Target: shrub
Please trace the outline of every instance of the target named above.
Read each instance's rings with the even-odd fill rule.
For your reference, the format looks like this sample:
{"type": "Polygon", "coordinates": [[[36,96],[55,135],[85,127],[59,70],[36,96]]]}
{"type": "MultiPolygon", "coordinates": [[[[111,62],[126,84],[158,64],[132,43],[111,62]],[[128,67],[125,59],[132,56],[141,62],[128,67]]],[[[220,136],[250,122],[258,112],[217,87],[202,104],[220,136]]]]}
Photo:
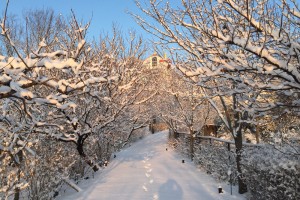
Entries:
{"type": "MultiPolygon", "coordinates": [[[[284,149],[290,148],[290,146],[284,147],[279,150],[273,146],[267,144],[262,146],[244,146],[244,150],[242,156],[242,166],[243,174],[249,190],[249,199],[262,200],[270,199],[283,200],[287,200],[300,199],[300,160],[299,155],[290,153],[284,153],[284,149]]],[[[195,144],[195,155],[194,160],[195,164],[218,180],[227,181],[233,184],[237,184],[237,173],[235,161],[235,152],[234,145],[231,145],[231,151],[228,151],[228,147],[226,143],[215,141],[210,143],[208,140],[195,144]]],[[[188,156],[188,150],[189,144],[188,139],[184,137],[177,138],[179,139],[170,138],[170,144],[181,153],[188,156]]]]}

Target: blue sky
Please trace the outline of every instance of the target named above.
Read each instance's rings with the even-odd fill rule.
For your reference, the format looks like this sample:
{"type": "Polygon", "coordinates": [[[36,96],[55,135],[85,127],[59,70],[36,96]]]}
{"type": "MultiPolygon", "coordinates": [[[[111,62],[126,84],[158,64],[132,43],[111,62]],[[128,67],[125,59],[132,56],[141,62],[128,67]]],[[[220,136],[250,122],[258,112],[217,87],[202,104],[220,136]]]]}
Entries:
{"type": "MultiPolygon", "coordinates": [[[[133,0],[10,0],[9,8],[7,13],[19,15],[21,16],[23,11],[30,10],[52,8],[57,14],[61,14],[65,16],[69,16],[72,8],[76,15],[79,20],[84,19],[82,20],[87,21],[92,18],[91,25],[89,29],[88,37],[93,38],[93,37],[97,38],[100,33],[106,33],[110,31],[113,23],[115,23],[125,32],[130,29],[135,29],[137,33],[141,34],[146,38],[148,37],[144,31],[137,25],[134,20],[126,11],[139,12],[133,0]]],[[[1,14],[3,13],[5,8],[6,0],[0,0],[0,6],[1,14]]]]}

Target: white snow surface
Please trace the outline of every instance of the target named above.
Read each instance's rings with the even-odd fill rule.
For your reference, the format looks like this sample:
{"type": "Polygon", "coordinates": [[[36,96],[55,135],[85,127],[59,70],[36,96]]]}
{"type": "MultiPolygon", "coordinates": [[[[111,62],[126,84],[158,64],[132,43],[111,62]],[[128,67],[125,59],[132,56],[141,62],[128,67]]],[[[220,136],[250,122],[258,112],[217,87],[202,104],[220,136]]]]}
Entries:
{"type": "Polygon", "coordinates": [[[182,163],[183,158],[167,146],[167,132],[160,132],[146,137],[127,148],[116,154],[117,157],[112,159],[108,166],[104,169],[93,179],[86,180],[79,185],[82,189],[81,193],[71,189],[58,198],[65,200],[218,200],[247,199],[243,196],[238,194],[236,186],[233,189],[233,195],[230,195],[230,186],[225,183],[219,183],[205,173],[196,168],[194,164],[185,160],[185,163],[182,163]],[[222,186],[224,192],[219,195],[218,190],[218,186],[222,186]]]}

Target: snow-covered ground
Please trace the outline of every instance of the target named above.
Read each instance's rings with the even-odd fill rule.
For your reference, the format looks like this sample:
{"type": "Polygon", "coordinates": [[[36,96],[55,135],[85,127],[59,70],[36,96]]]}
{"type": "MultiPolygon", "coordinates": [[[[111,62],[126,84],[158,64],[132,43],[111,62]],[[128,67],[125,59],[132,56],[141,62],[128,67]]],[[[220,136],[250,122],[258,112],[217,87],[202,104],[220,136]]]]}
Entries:
{"type": "Polygon", "coordinates": [[[158,134],[149,135],[142,140],[135,143],[130,147],[118,153],[116,158],[113,158],[108,167],[101,172],[93,179],[81,183],[80,186],[83,189],[80,193],[70,189],[59,199],[68,200],[157,200],[204,200],[233,199],[246,199],[237,193],[237,188],[233,188],[234,195],[230,195],[230,187],[224,183],[219,183],[206,174],[200,171],[190,162],[182,163],[182,157],[172,150],[166,151],[167,145],[167,132],[156,133],[158,134]],[[223,187],[224,193],[218,194],[218,185],[223,187]]]}

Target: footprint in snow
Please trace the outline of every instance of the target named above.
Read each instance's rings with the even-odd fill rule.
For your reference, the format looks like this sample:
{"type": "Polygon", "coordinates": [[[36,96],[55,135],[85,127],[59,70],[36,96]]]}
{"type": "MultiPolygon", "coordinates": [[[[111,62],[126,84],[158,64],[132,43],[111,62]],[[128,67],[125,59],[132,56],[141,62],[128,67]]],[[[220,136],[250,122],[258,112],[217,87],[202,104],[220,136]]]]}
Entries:
{"type": "Polygon", "coordinates": [[[145,169],[149,169],[151,166],[151,164],[146,164],[148,165],[144,165],[144,167],[145,169]]]}
{"type": "Polygon", "coordinates": [[[150,176],[150,174],[146,173],[145,174],[148,179],[150,176]]]}
{"type": "Polygon", "coordinates": [[[146,193],[148,190],[146,186],[144,185],[143,184],[143,188],[146,193]]]}

